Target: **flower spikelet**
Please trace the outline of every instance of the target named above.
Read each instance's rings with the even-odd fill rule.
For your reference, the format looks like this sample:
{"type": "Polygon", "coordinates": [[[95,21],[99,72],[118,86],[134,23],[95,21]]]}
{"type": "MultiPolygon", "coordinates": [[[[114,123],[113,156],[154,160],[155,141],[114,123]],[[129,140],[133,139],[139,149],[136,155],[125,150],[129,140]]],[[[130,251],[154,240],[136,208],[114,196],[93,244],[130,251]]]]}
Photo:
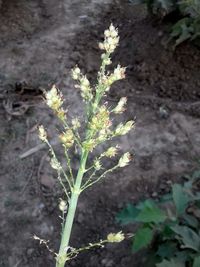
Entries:
{"type": "Polygon", "coordinates": [[[40,125],[38,128],[38,135],[41,141],[46,142],[47,140],[47,134],[46,130],[45,130],[43,125],[40,125]]]}
{"type": "Polygon", "coordinates": [[[90,123],[90,129],[96,131],[100,131],[100,130],[109,128],[111,126],[111,122],[109,117],[110,113],[108,109],[107,109],[105,105],[104,105],[100,107],[98,113],[94,115],[90,123]]]}
{"type": "Polygon", "coordinates": [[[117,126],[115,130],[115,134],[116,136],[119,135],[126,135],[132,128],[133,130],[134,125],[134,121],[132,120],[129,121],[124,124],[124,125],[121,123],[117,126]]]}
{"type": "Polygon", "coordinates": [[[80,68],[76,66],[73,70],[72,68],[71,74],[73,79],[75,80],[79,80],[81,77],[81,73],[80,68]]]}
{"type": "Polygon", "coordinates": [[[111,158],[115,156],[116,156],[116,155],[118,152],[118,146],[114,147],[111,147],[106,150],[108,151],[106,151],[101,155],[103,156],[111,158]]]}
{"type": "Polygon", "coordinates": [[[119,101],[117,105],[113,110],[114,113],[117,114],[123,113],[125,110],[125,106],[127,102],[127,98],[126,97],[122,97],[119,101]]]}
{"type": "Polygon", "coordinates": [[[124,167],[128,165],[131,160],[131,156],[129,152],[126,152],[126,154],[125,152],[119,160],[118,165],[120,167],[124,167]]]}
{"type": "Polygon", "coordinates": [[[61,92],[57,89],[55,85],[53,85],[53,87],[47,92],[46,92],[45,96],[46,100],[46,104],[52,109],[55,111],[58,111],[61,107],[63,103],[63,97],[61,92]]]}

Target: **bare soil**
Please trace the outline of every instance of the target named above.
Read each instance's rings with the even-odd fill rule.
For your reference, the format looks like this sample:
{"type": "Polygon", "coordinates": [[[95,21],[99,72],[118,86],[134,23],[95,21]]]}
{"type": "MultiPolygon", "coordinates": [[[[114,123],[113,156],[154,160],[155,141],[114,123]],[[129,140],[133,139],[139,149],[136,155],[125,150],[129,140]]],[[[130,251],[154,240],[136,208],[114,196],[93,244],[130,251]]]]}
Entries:
{"type": "MultiPolygon", "coordinates": [[[[200,151],[200,77],[199,73],[200,61],[200,50],[190,44],[183,44],[174,51],[170,45],[166,47],[167,29],[161,22],[153,23],[148,17],[143,6],[134,7],[128,1],[94,0],[75,1],[63,0],[20,0],[4,0],[0,12],[0,158],[0,267],[36,267],[55,266],[53,255],[32,238],[33,234],[50,241],[49,245],[57,251],[59,244],[61,221],[59,217],[58,202],[62,195],[61,190],[56,181],[56,175],[49,166],[48,148],[42,148],[36,152],[22,158],[21,155],[40,144],[37,135],[37,126],[41,123],[48,127],[49,136],[53,138],[60,127],[58,122],[42,101],[42,91],[49,88],[55,82],[66,97],[66,106],[69,111],[69,116],[81,116],[83,109],[80,96],[70,77],[70,69],[77,63],[93,82],[101,60],[97,42],[102,39],[104,29],[112,22],[118,27],[121,38],[119,47],[114,55],[113,63],[114,67],[118,62],[127,67],[127,78],[114,86],[106,99],[110,105],[115,105],[121,96],[128,96],[128,111],[117,120],[135,118],[136,122],[136,129],[126,137],[121,138],[118,142],[124,151],[130,150],[134,157],[133,163],[124,169],[114,173],[98,185],[90,189],[81,196],[75,220],[71,245],[77,247],[106,237],[108,233],[121,230],[121,226],[116,224],[115,219],[116,213],[128,202],[135,202],[146,197],[158,198],[162,194],[170,190],[170,185],[173,181],[178,180],[186,173],[190,173],[197,168],[200,151]]],[[[84,253],[69,263],[69,266],[86,267],[102,266],[109,267],[138,267],[142,265],[143,256],[133,255],[130,250],[131,241],[129,240],[117,245],[109,245],[104,248],[84,253]]],[[[54,145],[59,157],[63,159],[59,145],[54,145]]],[[[77,155],[73,155],[74,162],[73,169],[77,170],[77,155]]],[[[130,232],[134,228],[128,227],[123,231],[130,232]]]]}

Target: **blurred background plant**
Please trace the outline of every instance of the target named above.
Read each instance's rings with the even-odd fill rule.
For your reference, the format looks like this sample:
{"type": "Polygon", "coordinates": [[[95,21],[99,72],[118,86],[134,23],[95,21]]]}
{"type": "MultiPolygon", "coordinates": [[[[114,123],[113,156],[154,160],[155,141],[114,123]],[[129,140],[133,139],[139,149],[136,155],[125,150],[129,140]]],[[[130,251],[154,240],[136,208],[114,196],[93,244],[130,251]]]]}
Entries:
{"type": "Polygon", "coordinates": [[[161,267],[200,267],[200,221],[200,194],[199,190],[200,182],[200,170],[196,170],[191,176],[185,176],[186,181],[182,184],[176,183],[172,185],[172,189],[170,193],[163,196],[157,202],[151,199],[147,199],[136,204],[137,205],[128,204],[117,216],[117,220],[121,225],[132,224],[130,223],[137,224],[138,227],[134,235],[132,243],[132,251],[137,252],[142,249],[148,248],[146,260],[145,262],[148,267],[154,266],[161,267]]]}
{"type": "Polygon", "coordinates": [[[179,0],[181,1],[175,0],[131,0],[131,3],[136,4],[142,3],[146,5],[149,14],[154,17],[158,17],[159,19],[163,19],[167,17],[170,18],[173,23],[170,32],[170,40],[173,40],[175,42],[175,46],[177,46],[183,42],[189,40],[194,41],[199,44],[200,32],[200,0],[179,0]]]}

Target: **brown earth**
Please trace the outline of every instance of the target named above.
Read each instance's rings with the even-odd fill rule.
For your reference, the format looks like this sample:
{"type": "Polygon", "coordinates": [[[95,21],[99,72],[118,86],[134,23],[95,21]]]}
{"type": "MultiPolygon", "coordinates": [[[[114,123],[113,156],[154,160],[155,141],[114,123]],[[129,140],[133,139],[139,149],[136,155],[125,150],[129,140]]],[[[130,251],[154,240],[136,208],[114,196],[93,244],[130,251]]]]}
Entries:
{"type": "MultiPolygon", "coordinates": [[[[56,181],[56,176],[49,166],[48,150],[44,148],[22,159],[23,153],[40,144],[37,135],[37,126],[41,123],[48,127],[49,136],[53,138],[60,127],[58,122],[42,101],[42,91],[49,88],[55,82],[66,96],[66,104],[70,115],[81,116],[83,110],[79,93],[74,87],[69,74],[71,67],[77,64],[94,80],[100,61],[100,53],[98,49],[98,41],[102,39],[104,29],[112,22],[119,28],[120,38],[120,45],[114,55],[114,66],[119,62],[127,68],[127,79],[114,85],[107,99],[109,105],[115,105],[120,97],[125,95],[129,98],[127,112],[118,119],[136,118],[136,129],[126,137],[121,138],[118,142],[124,151],[128,150],[134,154],[134,161],[130,166],[112,174],[109,178],[90,189],[81,196],[75,221],[71,245],[77,247],[106,237],[108,233],[122,229],[115,222],[116,213],[128,202],[133,202],[146,197],[157,197],[170,189],[170,183],[197,168],[200,151],[200,104],[200,51],[190,44],[183,44],[174,51],[171,46],[166,46],[167,35],[165,31],[166,27],[160,22],[155,25],[148,17],[143,6],[133,7],[128,1],[62,0],[55,1],[51,0],[8,0],[3,2],[0,12],[0,152],[1,159],[0,164],[0,267],[36,267],[55,266],[53,256],[42,246],[32,239],[33,233],[50,241],[50,246],[57,251],[59,244],[61,219],[57,208],[61,190],[56,181]]],[[[131,254],[130,249],[131,241],[126,241],[117,245],[109,245],[104,248],[84,253],[69,263],[69,266],[86,267],[102,266],[135,267],[142,265],[143,257],[131,254]]],[[[77,155],[73,155],[73,169],[77,170],[77,155]]],[[[59,157],[63,160],[59,145],[54,145],[59,157]]],[[[124,231],[131,231],[133,227],[127,227],[124,231]]]]}

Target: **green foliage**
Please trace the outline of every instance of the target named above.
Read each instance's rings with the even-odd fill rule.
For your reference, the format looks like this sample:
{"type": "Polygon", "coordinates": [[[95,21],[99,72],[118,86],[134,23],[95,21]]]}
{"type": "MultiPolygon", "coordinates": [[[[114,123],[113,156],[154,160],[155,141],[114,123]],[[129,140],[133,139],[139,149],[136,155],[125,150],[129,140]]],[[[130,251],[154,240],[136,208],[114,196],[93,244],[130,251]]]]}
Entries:
{"type": "Polygon", "coordinates": [[[136,234],[134,238],[133,248],[132,246],[132,248],[135,253],[137,251],[144,247],[148,246],[151,242],[153,238],[153,232],[151,228],[147,227],[143,227],[139,229],[136,234]]]}
{"type": "Polygon", "coordinates": [[[151,15],[156,16],[160,18],[163,18],[169,15],[173,12],[175,14],[176,20],[175,24],[171,28],[170,40],[174,40],[176,46],[187,40],[192,40],[190,41],[196,40],[198,41],[200,37],[200,0],[184,0],[180,1],[176,0],[140,0],[138,1],[134,0],[130,2],[137,3],[142,3],[146,4],[148,11],[151,15]]]}
{"type": "Polygon", "coordinates": [[[198,191],[198,183],[200,180],[200,171],[198,170],[191,176],[185,176],[186,179],[183,185],[177,183],[172,186],[171,193],[162,197],[158,203],[155,201],[149,199],[142,201],[135,205],[129,204],[117,215],[117,221],[124,225],[131,223],[139,225],[133,237],[132,251],[135,252],[141,249],[149,247],[150,255],[148,261],[153,258],[154,260],[153,266],[162,267],[195,267],[200,266],[200,223],[197,217],[199,211],[200,199],[200,194],[198,191]]]}

